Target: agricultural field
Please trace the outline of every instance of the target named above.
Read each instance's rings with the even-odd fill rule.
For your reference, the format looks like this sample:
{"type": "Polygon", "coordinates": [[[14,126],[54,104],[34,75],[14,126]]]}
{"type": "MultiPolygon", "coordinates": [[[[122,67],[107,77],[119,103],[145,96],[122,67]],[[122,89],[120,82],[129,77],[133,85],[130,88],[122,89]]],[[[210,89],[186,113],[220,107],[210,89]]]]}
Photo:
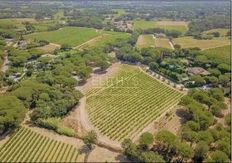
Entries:
{"type": "Polygon", "coordinates": [[[197,47],[203,50],[206,49],[214,48],[217,47],[221,47],[226,45],[230,45],[230,40],[227,38],[220,37],[220,38],[208,40],[202,40],[194,39],[193,37],[187,36],[188,37],[184,37],[174,38],[173,40],[174,44],[178,44],[181,45],[182,48],[190,48],[197,47]]]}
{"type": "Polygon", "coordinates": [[[206,58],[210,58],[209,59],[218,63],[225,63],[230,64],[231,59],[230,56],[231,48],[229,44],[228,46],[226,46],[215,48],[210,49],[206,50],[203,50],[202,53],[208,57],[206,58]]]}
{"type": "Polygon", "coordinates": [[[20,18],[18,19],[0,19],[0,28],[8,29],[11,28],[16,28],[14,29],[18,28],[22,28],[23,26],[23,24],[21,23],[26,22],[35,23],[36,21],[35,19],[27,18],[20,18]]]}
{"type": "Polygon", "coordinates": [[[156,37],[155,42],[156,47],[160,47],[165,48],[172,49],[171,45],[169,43],[169,39],[165,38],[157,38],[156,37]]]}
{"type": "Polygon", "coordinates": [[[79,48],[85,48],[98,47],[102,47],[110,43],[112,43],[120,39],[128,39],[130,36],[130,34],[121,32],[102,31],[100,32],[102,33],[98,36],[94,38],[89,40],[90,41],[85,42],[82,44],[76,47],[79,48]]]}
{"type": "Polygon", "coordinates": [[[7,142],[0,147],[0,162],[77,162],[78,154],[78,150],[72,145],[67,144],[57,141],[51,139],[41,135],[29,129],[25,128],[21,128],[18,132],[13,135],[7,142]]]}
{"type": "Polygon", "coordinates": [[[151,47],[155,47],[155,38],[154,40],[153,35],[140,35],[137,41],[136,46],[138,48],[151,47]]]}
{"type": "Polygon", "coordinates": [[[116,73],[113,77],[105,81],[102,87],[94,87],[85,93],[86,97],[86,102],[89,118],[92,123],[97,129],[102,134],[108,137],[113,140],[119,141],[119,142],[128,137],[133,138],[137,134],[142,131],[145,127],[151,123],[159,117],[166,111],[176,105],[179,101],[183,94],[164,84],[158,81],[145,73],[137,67],[126,65],[122,65],[120,71],[116,73]]]}
{"type": "Polygon", "coordinates": [[[229,29],[223,28],[216,28],[218,29],[213,29],[206,31],[203,32],[203,34],[209,34],[215,32],[219,32],[221,37],[222,37],[226,36],[228,31],[229,31],[229,29]]]}
{"type": "Polygon", "coordinates": [[[91,28],[73,27],[65,27],[58,30],[45,32],[39,32],[31,34],[25,36],[26,39],[31,40],[37,39],[38,40],[46,40],[50,42],[50,43],[63,44],[68,44],[72,46],[76,46],[89,40],[95,37],[100,35],[100,33],[96,30],[91,28]]]}
{"type": "Polygon", "coordinates": [[[183,33],[185,33],[188,29],[188,23],[183,21],[149,21],[141,20],[137,20],[133,22],[134,24],[134,28],[137,29],[144,29],[155,28],[159,28],[167,30],[174,30],[179,31],[183,33]]]}

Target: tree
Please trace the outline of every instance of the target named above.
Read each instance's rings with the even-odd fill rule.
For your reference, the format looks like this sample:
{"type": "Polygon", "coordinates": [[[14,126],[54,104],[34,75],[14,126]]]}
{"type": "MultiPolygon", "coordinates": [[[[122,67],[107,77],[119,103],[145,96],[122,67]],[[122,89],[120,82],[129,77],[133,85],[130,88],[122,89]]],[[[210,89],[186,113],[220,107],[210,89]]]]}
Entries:
{"type": "Polygon", "coordinates": [[[150,69],[153,71],[158,71],[159,67],[159,65],[155,62],[151,62],[149,65],[150,69]]]}
{"type": "Polygon", "coordinates": [[[1,96],[0,101],[0,135],[6,132],[7,131],[17,128],[23,120],[26,112],[26,108],[23,105],[21,101],[14,96],[10,95],[3,95],[5,96],[1,96]]]}
{"type": "Polygon", "coordinates": [[[140,154],[140,152],[137,147],[131,140],[132,139],[125,139],[122,143],[121,145],[123,149],[123,153],[126,155],[129,160],[137,162],[139,161],[139,158],[138,158],[140,154]]]}
{"type": "Polygon", "coordinates": [[[230,141],[220,140],[216,142],[217,146],[217,149],[227,154],[228,157],[230,157],[231,151],[230,141]]]}
{"type": "Polygon", "coordinates": [[[219,78],[219,83],[223,85],[224,86],[225,86],[229,85],[230,79],[227,75],[220,75],[219,78]]]}
{"type": "Polygon", "coordinates": [[[107,61],[100,61],[98,64],[98,65],[102,71],[106,70],[110,65],[107,61]]]}
{"type": "Polygon", "coordinates": [[[176,136],[172,133],[166,130],[161,130],[163,131],[159,131],[156,136],[155,138],[156,140],[157,141],[163,145],[167,147],[170,147],[175,145],[176,141],[176,136]]]}
{"type": "Polygon", "coordinates": [[[93,143],[94,145],[97,141],[97,134],[93,131],[88,132],[84,137],[83,140],[86,146],[91,150],[93,149],[93,143]]]}
{"type": "Polygon", "coordinates": [[[182,162],[184,161],[185,163],[188,159],[192,158],[193,154],[192,148],[187,144],[185,143],[178,143],[178,145],[176,147],[177,155],[179,156],[179,160],[182,162]]]}
{"type": "Polygon", "coordinates": [[[204,78],[199,75],[195,75],[191,77],[191,80],[194,81],[196,86],[201,86],[207,83],[205,82],[204,78]]]}
{"type": "Polygon", "coordinates": [[[229,127],[231,124],[231,113],[230,113],[226,115],[225,118],[225,122],[229,127]]]}
{"type": "Polygon", "coordinates": [[[229,158],[228,157],[224,152],[220,151],[216,150],[218,151],[211,152],[208,157],[206,161],[207,162],[213,162],[220,163],[229,162],[229,158]]]}
{"type": "Polygon", "coordinates": [[[152,151],[147,151],[149,152],[143,152],[140,157],[140,161],[145,163],[158,162],[160,163],[165,162],[162,157],[162,156],[157,153],[156,153],[152,151]]]}
{"type": "Polygon", "coordinates": [[[140,137],[139,142],[142,147],[146,149],[148,148],[148,146],[152,144],[154,140],[153,135],[150,133],[148,132],[143,133],[140,137]]]}
{"type": "Polygon", "coordinates": [[[230,65],[223,63],[219,64],[217,67],[222,73],[226,73],[231,71],[230,66],[230,65]]]}
{"type": "Polygon", "coordinates": [[[60,49],[66,51],[66,50],[70,50],[71,49],[71,45],[66,44],[62,44],[60,49]]]}
{"type": "Polygon", "coordinates": [[[176,49],[181,49],[181,45],[179,44],[175,44],[174,47],[176,49]]]}
{"type": "Polygon", "coordinates": [[[202,162],[206,156],[207,152],[209,151],[209,147],[206,142],[202,141],[200,141],[196,146],[194,156],[194,160],[197,162],[202,162]]]}

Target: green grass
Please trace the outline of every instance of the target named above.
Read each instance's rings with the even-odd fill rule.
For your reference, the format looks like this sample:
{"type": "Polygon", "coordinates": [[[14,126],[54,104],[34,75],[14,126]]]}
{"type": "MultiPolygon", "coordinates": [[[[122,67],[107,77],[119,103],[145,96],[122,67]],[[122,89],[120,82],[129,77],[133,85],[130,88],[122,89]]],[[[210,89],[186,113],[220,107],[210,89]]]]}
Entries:
{"type": "Polygon", "coordinates": [[[81,47],[81,48],[98,47],[102,47],[110,43],[113,43],[117,41],[117,40],[124,39],[128,39],[130,36],[130,34],[122,32],[114,32],[106,31],[102,31],[100,35],[91,41],[90,41],[82,46],[81,47]]]}
{"type": "Polygon", "coordinates": [[[54,19],[57,20],[61,20],[59,19],[64,18],[64,10],[63,9],[59,9],[61,10],[57,10],[59,11],[53,15],[54,19]]]}
{"type": "Polygon", "coordinates": [[[0,162],[77,162],[78,155],[78,151],[77,150],[74,146],[57,141],[51,139],[26,128],[21,128],[18,132],[13,135],[0,149],[0,162]]]}
{"type": "Polygon", "coordinates": [[[85,93],[87,100],[87,109],[89,116],[90,120],[97,129],[104,135],[108,137],[113,140],[121,141],[125,138],[129,137],[132,138],[144,129],[147,125],[151,123],[155,120],[163,113],[168,109],[176,105],[179,101],[183,94],[154,79],[150,76],[141,71],[139,68],[126,65],[122,65],[120,71],[104,82],[103,87],[94,87],[85,93]]]}
{"type": "Polygon", "coordinates": [[[171,47],[169,43],[169,39],[165,38],[157,38],[156,37],[155,42],[156,47],[166,48],[171,49],[171,47]]]}
{"type": "Polygon", "coordinates": [[[0,19],[0,28],[8,29],[11,28],[15,28],[15,29],[19,28],[23,28],[25,26],[21,23],[28,21],[26,22],[35,22],[35,21],[34,19],[26,18],[20,18],[18,19],[0,19]]]}
{"type": "Polygon", "coordinates": [[[58,30],[45,32],[39,32],[31,34],[25,36],[26,39],[33,40],[35,39],[40,40],[46,40],[52,43],[63,44],[68,44],[72,46],[76,46],[89,40],[99,35],[99,34],[95,29],[78,27],[65,27],[58,30]]]}
{"type": "Polygon", "coordinates": [[[154,40],[153,35],[140,35],[136,43],[136,47],[140,48],[149,47],[155,47],[155,38],[154,40]]]}
{"type": "Polygon", "coordinates": [[[203,34],[209,34],[213,32],[219,32],[220,34],[220,36],[226,36],[228,31],[229,31],[229,29],[223,28],[216,28],[218,29],[213,29],[206,31],[203,32],[203,34]]]}
{"type": "Polygon", "coordinates": [[[207,56],[208,59],[209,57],[209,59],[214,61],[218,63],[225,63],[230,64],[230,45],[226,46],[210,49],[202,51],[203,54],[207,56]]]}
{"type": "Polygon", "coordinates": [[[179,31],[183,33],[184,33],[188,30],[187,26],[187,22],[173,21],[149,21],[141,20],[137,20],[133,22],[134,24],[134,28],[137,29],[143,29],[156,28],[160,28],[166,30],[174,30],[179,31]]]}
{"type": "Polygon", "coordinates": [[[198,47],[203,50],[205,49],[216,48],[214,47],[219,47],[223,46],[228,45],[230,44],[230,40],[229,39],[225,37],[221,37],[216,39],[208,40],[198,40],[188,36],[189,37],[184,37],[174,38],[173,40],[174,44],[178,44],[181,45],[182,48],[189,48],[198,47]]]}

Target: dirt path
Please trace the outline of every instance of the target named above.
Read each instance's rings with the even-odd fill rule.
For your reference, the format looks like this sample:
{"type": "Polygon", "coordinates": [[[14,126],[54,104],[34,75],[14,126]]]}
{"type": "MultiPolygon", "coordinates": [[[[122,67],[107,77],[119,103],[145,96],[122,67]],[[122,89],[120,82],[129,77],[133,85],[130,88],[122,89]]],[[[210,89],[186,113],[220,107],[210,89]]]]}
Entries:
{"type": "Polygon", "coordinates": [[[175,49],[173,44],[169,39],[169,43],[172,49],[174,50],[175,49]]]}
{"type": "Polygon", "coordinates": [[[108,68],[106,73],[98,74],[92,73],[90,78],[88,78],[85,84],[80,86],[76,86],[76,90],[77,89],[83,93],[84,94],[90,89],[99,85],[103,83],[102,82],[106,79],[119,71],[121,66],[120,66],[121,64],[117,62],[118,63],[114,63],[108,68]]]}
{"type": "Polygon", "coordinates": [[[8,57],[7,51],[6,50],[4,51],[6,55],[4,56],[4,60],[0,70],[3,72],[6,72],[7,71],[9,62],[8,57]]]}

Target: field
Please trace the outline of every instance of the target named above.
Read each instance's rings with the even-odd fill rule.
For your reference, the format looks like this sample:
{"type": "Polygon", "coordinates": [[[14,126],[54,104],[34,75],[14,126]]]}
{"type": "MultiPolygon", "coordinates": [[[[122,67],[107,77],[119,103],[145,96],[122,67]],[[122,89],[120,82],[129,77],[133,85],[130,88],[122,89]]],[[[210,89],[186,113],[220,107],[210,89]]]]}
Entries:
{"type": "Polygon", "coordinates": [[[29,22],[33,23],[37,21],[35,19],[25,18],[21,18],[19,19],[0,19],[0,28],[6,28],[4,29],[13,28],[22,28],[23,26],[23,24],[21,23],[25,22],[29,22]]]}
{"type": "Polygon", "coordinates": [[[93,38],[99,35],[99,33],[94,29],[90,28],[72,27],[65,27],[58,30],[46,32],[39,32],[31,34],[25,36],[26,39],[33,40],[35,39],[40,40],[46,40],[52,43],[61,44],[68,44],[72,46],[76,46],[93,38]]]}
{"type": "Polygon", "coordinates": [[[0,162],[77,162],[78,155],[78,151],[77,150],[74,146],[57,141],[48,138],[30,130],[31,129],[21,128],[18,132],[9,139],[0,149],[0,162]]]}
{"type": "Polygon", "coordinates": [[[138,67],[135,67],[127,65],[122,65],[120,71],[115,74],[110,78],[102,84],[102,87],[96,86],[91,89],[85,93],[86,97],[86,101],[89,118],[92,123],[97,129],[100,133],[108,137],[113,140],[120,141],[127,137],[133,138],[137,134],[142,131],[145,127],[154,121],[166,111],[178,103],[183,94],[177,91],[154,79],[150,76],[141,71],[138,67]]]}
{"type": "Polygon", "coordinates": [[[137,41],[136,46],[136,47],[140,48],[149,47],[155,47],[155,38],[154,40],[153,35],[140,35],[137,41]]]}
{"type": "Polygon", "coordinates": [[[229,45],[227,46],[226,46],[215,48],[210,49],[202,51],[203,54],[207,56],[210,60],[216,61],[218,63],[225,63],[230,64],[231,59],[230,58],[230,45],[229,45]]]}
{"type": "Polygon", "coordinates": [[[97,47],[101,47],[106,45],[107,44],[112,43],[118,40],[119,39],[125,39],[129,38],[130,34],[125,33],[121,32],[115,32],[105,31],[101,31],[101,34],[98,36],[79,45],[79,46],[76,47],[78,48],[82,48],[97,47]]]}
{"type": "Polygon", "coordinates": [[[159,47],[171,49],[171,47],[169,43],[169,39],[165,38],[157,38],[156,37],[155,42],[156,47],[159,47]]]}
{"type": "Polygon", "coordinates": [[[209,34],[213,32],[219,32],[220,34],[220,36],[226,36],[228,31],[229,31],[229,29],[223,28],[216,28],[218,29],[214,29],[202,32],[205,34],[209,34]]]}
{"type": "Polygon", "coordinates": [[[188,24],[187,22],[179,21],[149,21],[141,20],[137,20],[133,22],[134,24],[134,28],[137,29],[144,29],[155,28],[159,28],[167,30],[176,30],[181,32],[184,33],[188,30],[188,24]]]}
{"type": "Polygon", "coordinates": [[[222,37],[217,39],[207,40],[199,40],[195,39],[192,37],[181,37],[177,38],[174,38],[173,41],[176,45],[177,44],[181,45],[182,48],[189,48],[198,47],[203,50],[205,49],[216,48],[214,47],[219,47],[223,46],[228,45],[230,44],[230,40],[227,38],[222,38],[222,37]]]}

